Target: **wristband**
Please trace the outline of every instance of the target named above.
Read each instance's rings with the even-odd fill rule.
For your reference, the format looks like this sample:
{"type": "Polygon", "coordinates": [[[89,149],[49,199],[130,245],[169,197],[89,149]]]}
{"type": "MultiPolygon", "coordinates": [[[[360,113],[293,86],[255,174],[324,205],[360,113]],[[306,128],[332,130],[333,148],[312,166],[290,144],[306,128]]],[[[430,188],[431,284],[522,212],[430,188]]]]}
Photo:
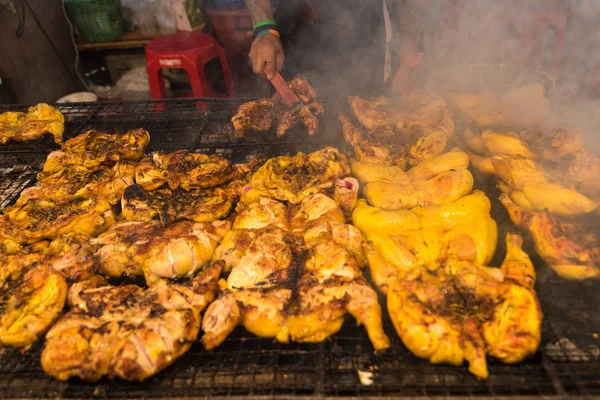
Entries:
{"type": "Polygon", "coordinates": [[[266,25],[271,25],[276,26],[276,22],[274,20],[270,19],[268,19],[260,21],[253,25],[253,30],[255,30],[266,25]]]}
{"type": "Polygon", "coordinates": [[[264,31],[267,31],[271,29],[276,30],[278,30],[277,29],[276,25],[268,24],[270,25],[265,25],[256,29],[254,29],[254,34],[256,35],[264,31]]]}
{"type": "Polygon", "coordinates": [[[275,30],[271,29],[267,30],[265,30],[255,34],[254,38],[259,38],[257,37],[263,36],[267,34],[272,34],[279,38],[280,36],[279,32],[275,30]]]}

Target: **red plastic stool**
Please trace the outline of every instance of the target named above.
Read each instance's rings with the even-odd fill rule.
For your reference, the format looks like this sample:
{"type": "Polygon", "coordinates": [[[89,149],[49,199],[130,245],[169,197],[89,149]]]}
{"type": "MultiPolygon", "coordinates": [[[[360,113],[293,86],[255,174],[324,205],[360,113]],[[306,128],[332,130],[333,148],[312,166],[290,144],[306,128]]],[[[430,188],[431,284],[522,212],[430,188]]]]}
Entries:
{"type": "Polygon", "coordinates": [[[145,48],[147,63],[147,70],[151,95],[153,99],[167,98],[167,92],[162,68],[182,68],[187,72],[194,97],[225,97],[214,91],[207,81],[204,71],[205,64],[214,58],[219,57],[227,86],[229,97],[236,97],[231,72],[223,49],[212,36],[201,32],[182,32],[174,34],[163,36],[153,40],[147,44],[145,48]]]}

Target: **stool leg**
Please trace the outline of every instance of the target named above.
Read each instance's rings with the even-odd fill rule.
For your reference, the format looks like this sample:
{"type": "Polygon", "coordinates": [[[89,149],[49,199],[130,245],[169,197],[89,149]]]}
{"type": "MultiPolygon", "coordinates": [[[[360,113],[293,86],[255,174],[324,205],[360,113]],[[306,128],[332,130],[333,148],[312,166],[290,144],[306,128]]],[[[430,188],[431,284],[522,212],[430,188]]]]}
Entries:
{"type": "Polygon", "coordinates": [[[152,62],[147,64],[147,71],[150,89],[151,98],[155,99],[168,98],[167,93],[164,75],[162,69],[160,67],[158,62],[152,62]]]}
{"type": "Polygon", "coordinates": [[[204,65],[199,65],[199,63],[189,59],[186,57],[182,59],[182,66],[187,72],[191,87],[192,91],[194,97],[213,97],[206,81],[206,78],[203,69],[204,65]]]}
{"type": "Polygon", "coordinates": [[[225,52],[222,46],[217,45],[217,48],[219,55],[221,66],[226,82],[228,90],[228,93],[231,98],[236,98],[236,92],[233,81],[231,71],[229,67],[225,52]]]}

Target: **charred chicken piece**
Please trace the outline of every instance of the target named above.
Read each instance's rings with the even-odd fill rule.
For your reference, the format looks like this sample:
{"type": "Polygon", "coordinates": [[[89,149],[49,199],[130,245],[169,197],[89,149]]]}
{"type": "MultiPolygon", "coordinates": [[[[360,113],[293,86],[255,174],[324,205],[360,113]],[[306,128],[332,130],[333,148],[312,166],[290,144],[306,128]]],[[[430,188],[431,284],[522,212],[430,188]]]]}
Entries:
{"type": "Polygon", "coordinates": [[[244,136],[244,132],[249,131],[268,131],[278,117],[278,106],[274,98],[263,98],[258,100],[248,102],[241,105],[238,109],[236,114],[232,117],[232,121],[236,137],[240,138],[244,136]]]}
{"type": "Polygon", "coordinates": [[[136,183],[146,190],[154,190],[166,185],[173,190],[179,188],[186,190],[208,188],[218,186],[232,180],[241,179],[250,171],[243,165],[233,165],[227,160],[217,155],[208,155],[182,150],[166,154],[158,152],[142,160],[136,168],[136,183]]]}
{"type": "Polygon", "coordinates": [[[67,284],[64,277],[52,268],[52,258],[38,254],[27,254],[23,255],[0,255],[0,347],[7,346],[22,348],[27,348],[37,341],[52,325],[59,317],[65,304],[67,293],[67,284]]]}
{"type": "Polygon", "coordinates": [[[88,236],[94,236],[106,230],[115,223],[115,215],[110,204],[104,198],[85,198],[77,197],[69,200],[55,201],[50,199],[31,197],[25,201],[5,209],[0,224],[0,240],[26,244],[32,244],[44,239],[53,238],[61,234],[77,233],[88,236]]]}
{"type": "Polygon", "coordinates": [[[296,286],[298,294],[298,303],[293,307],[287,322],[291,340],[299,342],[320,342],[334,334],[341,328],[346,313],[350,313],[359,323],[365,326],[375,350],[386,350],[389,346],[389,340],[382,329],[381,310],[376,293],[363,278],[357,260],[364,265],[366,261],[362,247],[362,236],[358,230],[350,225],[346,225],[344,215],[340,207],[336,202],[321,193],[305,197],[300,206],[291,210],[291,222],[292,232],[302,237],[308,253],[305,265],[296,286]]]}
{"type": "Polygon", "coordinates": [[[269,99],[265,98],[245,103],[241,105],[231,120],[234,126],[235,136],[239,138],[243,137],[245,132],[249,130],[260,131],[267,131],[272,127],[273,123],[277,122],[277,136],[283,136],[290,129],[299,124],[305,125],[308,129],[308,135],[313,136],[318,130],[318,116],[324,112],[323,106],[318,102],[315,91],[309,81],[302,77],[295,77],[287,84],[298,96],[303,105],[300,110],[293,112],[285,105],[277,94],[269,99]]]}
{"type": "Polygon", "coordinates": [[[133,381],[142,381],[168,366],[187,351],[198,335],[201,322],[201,312],[213,298],[222,264],[218,261],[187,282],[178,284],[161,280],[146,290],[134,285],[110,286],[100,278],[74,285],[70,290],[69,299],[72,309],[58,321],[46,336],[46,344],[41,357],[42,368],[49,374],[61,380],[77,377],[87,381],[95,381],[106,375],[133,381]]]}
{"type": "Polygon", "coordinates": [[[150,138],[149,132],[142,128],[129,131],[124,134],[109,134],[91,130],[66,141],[61,149],[49,154],[42,170],[37,179],[42,180],[56,174],[62,174],[64,169],[71,168],[84,171],[102,165],[111,165],[120,161],[131,161],[138,160],[143,154],[149,142],[150,138]]]}
{"type": "Polygon", "coordinates": [[[529,256],[521,250],[521,238],[511,233],[507,237],[507,256],[501,269],[489,268],[463,261],[450,260],[436,268],[415,268],[397,279],[390,287],[388,295],[388,309],[396,330],[404,343],[414,355],[430,360],[433,364],[442,363],[461,365],[465,359],[469,364],[469,371],[479,379],[486,379],[488,375],[486,353],[506,363],[516,363],[535,353],[540,343],[542,314],[536,295],[532,288],[535,275],[529,256]]]}
{"type": "Polygon", "coordinates": [[[363,99],[359,97],[350,97],[349,101],[353,112],[356,117],[367,130],[365,133],[351,123],[345,115],[340,115],[346,141],[354,147],[356,158],[360,161],[393,164],[405,169],[442,154],[449,138],[453,136],[455,128],[451,113],[444,99],[435,94],[408,93],[402,103],[396,106],[389,103],[388,99],[382,97],[371,100],[363,99]]]}
{"type": "Polygon", "coordinates": [[[507,210],[511,219],[521,230],[530,234],[537,252],[540,256],[557,274],[566,279],[581,280],[600,276],[600,241],[597,235],[598,230],[596,218],[583,217],[579,219],[567,219],[552,215],[546,210],[538,212],[532,212],[516,204],[506,192],[499,197],[501,202],[507,210]]]}
{"type": "Polygon", "coordinates": [[[82,170],[78,168],[67,168],[53,175],[41,179],[37,185],[26,189],[22,192],[16,204],[22,204],[31,198],[45,198],[57,201],[70,199],[76,197],[88,198],[93,197],[101,197],[105,199],[111,204],[115,204],[119,202],[126,187],[134,183],[135,165],[131,162],[119,162],[111,167],[101,166],[86,170],[82,170]]]}
{"type": "Polygon", "coordinates": [[[146,191],[138,184],[127,187],[125,191],[121,202],[122,214],[128,220],[147,221],[158,220],[164,225],[182,219],[198,222],[210,222],[227,217],[233,208],[233,204],[238,201],[241,189],[246,183],[242,181],[235,181],[224,186],[215,188],[190,190],[162,188],[151,191],[146,191]]]}
{"type": "Polygon", "coordinates": [[[240,211],[234,225],[234,229],[228,233],[214,253],[213,260],[221,260],[225,262],[224,268],[227,278],[222,284],[222,291],[219,296],[208,308],[203,323],[204,335],[202,339],[205,348],[211,349],[222,343],[235,327],[241,324],[249,331],[260,337],[275,338],[283,343],[288,341],[285,312],[292,294],[291,274],[294,242],[293,237],[286,231],[287,221],[286,206],[274,200],[264,198],[240,211]]]}
{"type": "MultiPolygon", "coordinates": [[[[296,204],[309,194],[316,193],[327,193],[338,198],[346,196],[350,192],[357,191],[358,186],[353,178],[343,179],[351,173],[346,157],[333,147],[326,147],[321,150],[309,154],[299,153],[292,157],[283,156],[270,159],[252,175],[247,186],[242,191],[241,202],[250,203],[264,196],[296,204]],[[344,181],[338,184],[339,179],[344,181]]],[[[355,204],[350,197],[347,206],[351,208],[355,204]]]]}
{"type": "Polygon", "coordinates": [[[52,134],[56,143],[61,144],[63,140],[64,124],[65,120],[63,114],[55,108],[45,103],[40,103],[29,108],[27,113],[15,112],[7,112],[0,115],[0,144],[4,144],[10,140],[23,141],[35,140],[47,133],[52,134]]]}
{"type": "Polygon", "coordinates": [[[144,222],[140,221],[125,221],[119,223],[101,235],[91,241],[92,245],[99,247],[96,253],[99,272],[111,277],[144,275],[148,284],[152,284],[161,278],[167,278],[172,279],[191,276],[206,265],[210,260],[215,249],[230,227],[229,221],[217,221],[210,223],[199,223],[188,221],[182,221],[166,226],[157,221],[144,222]]]}

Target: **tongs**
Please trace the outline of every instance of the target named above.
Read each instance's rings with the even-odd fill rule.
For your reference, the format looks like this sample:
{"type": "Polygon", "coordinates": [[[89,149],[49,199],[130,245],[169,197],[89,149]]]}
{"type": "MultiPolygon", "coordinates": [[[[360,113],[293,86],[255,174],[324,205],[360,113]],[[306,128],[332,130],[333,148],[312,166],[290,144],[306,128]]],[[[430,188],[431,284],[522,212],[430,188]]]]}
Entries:
{"type": "Polygon", "coordinates": [[[271,80],[270,81],[287,106],[290,108],[291,112],[297,112],[302,108],[303,104],[297,95],[289,87],[286,82],[278,71],[275,71],[271,80]]]}

